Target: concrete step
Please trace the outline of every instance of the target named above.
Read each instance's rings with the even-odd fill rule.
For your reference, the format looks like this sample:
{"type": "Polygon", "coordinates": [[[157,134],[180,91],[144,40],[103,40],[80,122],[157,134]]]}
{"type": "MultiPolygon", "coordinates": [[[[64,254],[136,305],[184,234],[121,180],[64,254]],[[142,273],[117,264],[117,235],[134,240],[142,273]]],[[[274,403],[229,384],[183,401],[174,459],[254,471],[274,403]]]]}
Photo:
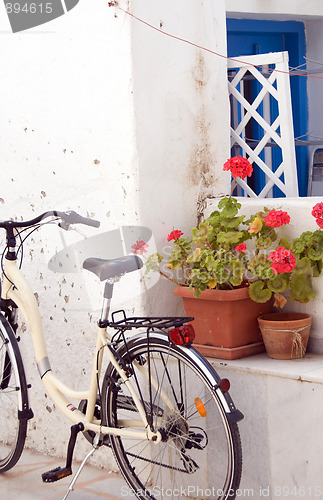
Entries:
{"type": "Polygon", "coordinates": [[[238,360],[230,361],[208,358],[221,377],[227,377],[231,383],[230,394],[239,410],[243,412],[245,418],[239,425],[241,434],[243,453],[243,470],[240,498],[287,498],[292,499],[305,498],[323,499],[323,434],[322,430],[323,412],[323,355],[308,354],[301,360],[272,360],[265,353],[238,360]]]}

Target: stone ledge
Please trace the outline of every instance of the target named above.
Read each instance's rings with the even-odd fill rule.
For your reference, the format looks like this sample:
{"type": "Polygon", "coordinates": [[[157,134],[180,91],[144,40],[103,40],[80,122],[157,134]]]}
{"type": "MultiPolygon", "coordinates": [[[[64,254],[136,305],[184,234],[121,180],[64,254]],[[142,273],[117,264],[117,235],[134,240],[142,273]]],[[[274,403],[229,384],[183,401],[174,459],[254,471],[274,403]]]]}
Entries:
{"type": "MultiPolygon", "coordinates": [[[[230,394],[237,408],[244,414],[244,419],[239,424],[243,454],[243,469],[240,489],[250,489],[254,498],[265,496],[272,499],[282,496],[281,486],[291,492],[295,490],[301,493],[295,497],[300,498],[305,488],[307,498],[315,494],[316,498],[323,500],[322,452],[323,446],[322,422],[323,404],[323,355],[307,353],[302,360],[272,360],[265,353],[237,360],[230,361],[208,358],[221,377],[227,377],[231,384],[230,394]],[[266,488],[267,495],[259,495],[259,486],[266,488]],[[281,492],[277,497],[275,491],[281,492]]],[[[295,498],[292,493],[285,498],[295,498]]]]}
{"type": "Polygon", "coordinates": [[[304,358],[297,360],[277,360],[269,358],[266,354],[260,354],[236,360],[225,360],[213,358],[208,358],[208,360],[219,374],[221,377],[221,371],[223,368],[237,372],[253,374],[266,375],[273,377],[277,377],[296,380],[303,382],[314,382],[319,384],[323,384],[323,354],[319,354],[307,353],[304,358]]]}

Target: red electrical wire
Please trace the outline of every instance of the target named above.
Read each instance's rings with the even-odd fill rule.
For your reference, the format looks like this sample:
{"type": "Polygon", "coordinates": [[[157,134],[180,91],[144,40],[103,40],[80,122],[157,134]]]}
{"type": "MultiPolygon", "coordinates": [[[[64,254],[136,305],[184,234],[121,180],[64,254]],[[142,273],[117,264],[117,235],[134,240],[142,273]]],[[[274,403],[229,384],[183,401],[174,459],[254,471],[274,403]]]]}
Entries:
{"type": "MultiPolygon", "coordinates": [[[[183,38],[173,35],[154,26],[124,9],[119,6],[117,1],[109,1],[107,6],[111,7],[113,6],[118,8],[123,12],[138,21],[156,31],[164,35],[188,44],[205,51],[217,56],[231,61],[236,62],[242,63],[254,67],[263,69],[265,67],[261,65],[253,65],[248,62],[246,62],[223,55],[212,50],[202,46],[183,38]]],[[[312,78],[323,79],[323,76],[313,75],[307,75],[303,73],[291,72],[275,69],[269,68],[266,66],[266,71],[275,71],[281,73],[288,74],[291,76],[299,76],[312,78]]]]}

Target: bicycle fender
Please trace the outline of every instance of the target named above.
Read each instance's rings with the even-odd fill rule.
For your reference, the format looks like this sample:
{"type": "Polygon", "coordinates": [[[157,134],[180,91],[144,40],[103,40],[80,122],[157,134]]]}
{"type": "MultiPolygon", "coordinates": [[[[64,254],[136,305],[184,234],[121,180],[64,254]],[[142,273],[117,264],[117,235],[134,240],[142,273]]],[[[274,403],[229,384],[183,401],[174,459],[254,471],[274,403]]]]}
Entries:
{"type": "MultiPolygon", "coordinates": [[[[193,346],[182,346],[173,344],[174,348],[184,353],[194,362],[199,366],[204,374],[207,367],[208,371],[208,378],[221,402],[229,422],[232,423],[236,423],[242,420],[244,416],[241,411],[236,408],[230,395],[229,392],[223,392],[220,386],[221,378],[216,371],[204,356],[202,356],[193,346]]],[[[154,331],[152,335],[165,343],[170,344],[169,338],[167,332],[158,331],[154,331]]],[[[142,332],[135,335],[128,339],[129,342],[136,342],[148,337],[146,332],[142,332]]]]}
{"type": "MultiPolygon", "coordinates": [[[[31,419],[34,415],[32,410],[29,405],[27,384],[24,371],[20,375],[21,388],[21,393],[19,398],[18,417],[20,419],[31,419]]],[[[15,335],[11,326],[7,320],[1,312],[0,315],[0,328],[3,338],[7,341],[15,356],[19,357],[21,360],[21,355],[20,351],[15,335]]]]}

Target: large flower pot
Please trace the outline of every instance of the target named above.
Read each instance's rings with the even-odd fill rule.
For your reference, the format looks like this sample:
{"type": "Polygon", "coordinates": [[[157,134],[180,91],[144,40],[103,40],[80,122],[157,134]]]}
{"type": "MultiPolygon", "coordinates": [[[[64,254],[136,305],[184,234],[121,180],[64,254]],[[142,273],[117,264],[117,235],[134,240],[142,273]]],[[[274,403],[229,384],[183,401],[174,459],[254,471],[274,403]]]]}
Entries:
{"type": "Polygon", "coordinates": [[[265,345],[268,356],[275,359],[298,359],[304,357],[307,347],[312,319],[311,315],[300,313],[291,313],[278,313],[266,314],[258,318],[259,324],[265,345]]]}
{"type": "Polygon", "coordinates": [[[219,290],[211,289],[203,291],[200,297],[194,298],[193,291],[186,287],[175,287],[174,295],[182,297],[184,308],[187,316],[194,316],[193,324],[196,335],[194,346],[205,356],[227,359],[237,359],[265,351],[257,320],[258,316],[270,312],[272,304],[271,300],[264,304],[256,303],[249,298],[248,287],[230,290],[219,290]]]}

